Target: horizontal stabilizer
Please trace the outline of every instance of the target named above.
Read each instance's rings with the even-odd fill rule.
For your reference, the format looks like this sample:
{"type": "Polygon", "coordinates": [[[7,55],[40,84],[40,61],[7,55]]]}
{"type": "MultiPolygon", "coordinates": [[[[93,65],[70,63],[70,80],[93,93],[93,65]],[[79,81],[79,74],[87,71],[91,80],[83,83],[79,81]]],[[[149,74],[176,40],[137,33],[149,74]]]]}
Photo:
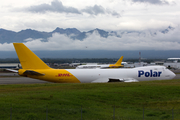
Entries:
{"type": "Polygon", "coordinates": [[[8,71],[15,72],[13,73],[18,73],[18,70],[10,69],[5,69],[8,71]]]}
{"type": "Polygon", "coordinates": [[[23,74],[24,75],[33,75],[40,76],[44,76],[46,74],[39,73],[35,71],[30,70],[26,70],[23,74]]]}

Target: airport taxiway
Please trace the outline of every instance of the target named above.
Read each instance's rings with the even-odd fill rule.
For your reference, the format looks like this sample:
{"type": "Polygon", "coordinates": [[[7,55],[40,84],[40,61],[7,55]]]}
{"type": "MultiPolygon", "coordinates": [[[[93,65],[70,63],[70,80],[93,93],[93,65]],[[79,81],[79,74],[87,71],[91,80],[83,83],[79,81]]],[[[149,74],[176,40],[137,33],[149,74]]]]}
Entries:
{"type": "Polygon", "coordinates": [[[30,78],[26,77],[0,77],[0,84],[28,84],[43,83],[48,83],[48,82],[40,80],[30,78]]]}
{"type": "Polygon", "coordinates": [[[0,84],[27,84],[42,83],[50,83],[45,81],[44,81],[36,79],[34,79],[26,77],[21,77],[16,73],[0,73],[0,84]]]}

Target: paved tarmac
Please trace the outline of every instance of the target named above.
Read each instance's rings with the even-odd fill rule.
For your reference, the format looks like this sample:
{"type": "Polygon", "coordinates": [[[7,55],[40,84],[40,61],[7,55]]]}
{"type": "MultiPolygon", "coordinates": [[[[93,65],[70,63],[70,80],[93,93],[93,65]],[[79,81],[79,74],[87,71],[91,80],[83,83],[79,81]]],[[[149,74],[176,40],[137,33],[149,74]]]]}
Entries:
{"type": "Polygon", "coordinates": [[[44,81],[36,79],[34,79],[26,77],[21,77],[16,73],[0,73],[0,84],[28,84],[43,83],[50,83],[45,81],[44,81]]]}
{"type": "Polygon", "coordinates": [[[48,82],[40,80],[30,78],[26,77],[3,77],[1,78],[0,76],[0,84],[28,84],[43,83],[48,83],[48,82]]]}
{"type": "Polygon", "coordinates": [[[180,74],[176,74],[176,77],[173,79],[180,79],[180,74]]]}
{"type": "Polygon", "coordinates": [[[19,76],[18,73],[12,73],[14,72],[10,73],[0,73],[0,77],[10,77],[15,76],[19,76]]]}
{"type": "MultiPolygon", "coordinates": [[[[48,82],[40,80],[30,78],[26,77],[19,77],[19,75],[15,73],[0,73],[0,82],[1,86],[3,84],[29,84],[44,83],[51,83],[49,82],[48,82]]],[[[180,79],[180,74],[176,74],[176,77],[173,79],[180,79]]]]}

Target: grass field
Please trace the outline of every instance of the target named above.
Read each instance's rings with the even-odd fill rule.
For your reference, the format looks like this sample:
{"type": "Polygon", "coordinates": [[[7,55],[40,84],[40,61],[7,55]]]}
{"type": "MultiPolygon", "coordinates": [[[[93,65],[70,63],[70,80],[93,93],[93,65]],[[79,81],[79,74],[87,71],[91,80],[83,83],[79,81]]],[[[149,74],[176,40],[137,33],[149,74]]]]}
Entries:
{"type": "Polygon", "coordinates": [[[0,85],[0,120],[20,120],[18,119],[27,120],[46,120],[44,119],[53,120],[72,120],[113,120],[140,120],[144,118],[146,120],[180,120],[180,80],[167,80],[165,81],[151,81],[147,82],[127,83],[101,83],[79,84],[59,84],[55,83],[41,84],[31,84],[9,85],[0,85]]]}

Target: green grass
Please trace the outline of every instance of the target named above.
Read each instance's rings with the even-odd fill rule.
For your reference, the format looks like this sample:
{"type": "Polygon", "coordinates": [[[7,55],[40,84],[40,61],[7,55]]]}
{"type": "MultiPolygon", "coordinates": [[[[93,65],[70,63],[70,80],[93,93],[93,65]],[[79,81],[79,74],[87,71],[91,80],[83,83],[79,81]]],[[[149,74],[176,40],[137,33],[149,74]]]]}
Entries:
{"type": "Polygon", "coordinates": [[[80,120],[82,114],[82,119],[87,120],[109,120],[114,118],[117,120],[136,120],[143,119],[143,108],[144,110],[144,118],[147,120],[172,120],[173,116],[175,120],[180,119],[180,80],[168,80],[166,81],[151,81],[147,82],[127,83],[101,83],[79,84],[57,84],[52,83],[40,84],[31,84],[9,85],[0,85],[0,119],[7,120],[11,119],[16,120],[20,119],[25,120],[37,120],[41,119],[44,120],[47,116],[49,120],[55,120],[60,119],[65,120],[67,119],[80,120]]]}

